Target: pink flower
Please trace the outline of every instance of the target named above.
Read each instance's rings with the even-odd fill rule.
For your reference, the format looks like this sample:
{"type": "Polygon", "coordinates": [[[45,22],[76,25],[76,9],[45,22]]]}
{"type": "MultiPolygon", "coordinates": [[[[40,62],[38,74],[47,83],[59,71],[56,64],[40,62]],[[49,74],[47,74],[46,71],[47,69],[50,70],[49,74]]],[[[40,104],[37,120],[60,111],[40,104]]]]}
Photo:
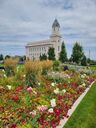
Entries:
{"type": "Polygon", "coordinates": [[[34,110],[28,114],[32,115],[32,117],[36,116],[36,111],[34,110]]]}
{"type": "Polygon", "coordinates": [[[37,109],[42,112],[46,111],[48,108],[48,106],[46,105],[40,105],[42,106],[38,106],[37,109]]]}
{"type": "Polygon", "coordinates": [[[28,92],[32,92],[32,87],[28,87],[27,90],[28,92]]]}

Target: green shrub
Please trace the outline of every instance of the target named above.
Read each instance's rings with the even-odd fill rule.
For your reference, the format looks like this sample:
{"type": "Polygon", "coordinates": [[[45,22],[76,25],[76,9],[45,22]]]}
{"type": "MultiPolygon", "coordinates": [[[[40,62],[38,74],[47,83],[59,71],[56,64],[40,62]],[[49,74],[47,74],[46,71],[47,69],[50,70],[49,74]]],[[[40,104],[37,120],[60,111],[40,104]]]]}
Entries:
{"type": "Polygon", "coordinates": [[[37,84],[36,83],[38,77],[41,73],[41,65],[39,61],[26,61],[25,66],[26,80],[26,85],[29,86],[33,87],[37,84]]]}
{"type": "Polygon", "coordinates": [[[58,71],[59,70],[60,62],[61,61],[55,60],[53,63],[53,70],[58,71]]]}
{"type": "Polygon", "coordinates": [[[40,54],[40,60],[42,61],[43,60],[47,60],[47,55],[46,54],[42,54],[41,56],[40,54]]]}
{"type": "Polygon", "coordinates": [[[41,63],[42,71],[42,75],[47,75],[48,71],[52,69],[53,63],[51,60],[45,60],[47,61],[42,61],[41,63]]]}
{"type": "Polygon", "coordinates": [[[17,67],[16,73],[15,76],[16,80],[19,80],[17,79],[21,80],[25,79],[25,70],[23,66],[21,67],[17,67]]]}
{"type": "Polygon", "coordinates": [[[15,88],[18,86],[21,86],[25,84],[25,81],[23,80],[17,79],[13,76],[9,77],[5,77],[1,79],[0,80],[0,85],[7,87],[6,85],[11,85],[13,90],[15,88]]]}
{"type": "Polygon", "coordinates": [[[16,65],[18,61],[14,59],[10,58],[9,58],[4,61],[5,71],[7,76],[11,76],[15,75],[16,67],[16,65]]]}
{"type": "Polygon", "coordinates": [[[28,61],[25,63],[25,67],[26,81],[26,85],[29,86],[34,87],[37,83],[38,79],[39,79],[41,74],[46,75],[49,70],[51,70],[53,64],[52,61],[47,60],[45,61],[28,61]]]}
{"type": "Polygon", "coordinates": [[[57,77],[53,76],[52,78],[52,76],[48,76],[47,79],[50,81],[58,83],[61,83],[65,81],[65,79],[61,77],[57,77]]]}

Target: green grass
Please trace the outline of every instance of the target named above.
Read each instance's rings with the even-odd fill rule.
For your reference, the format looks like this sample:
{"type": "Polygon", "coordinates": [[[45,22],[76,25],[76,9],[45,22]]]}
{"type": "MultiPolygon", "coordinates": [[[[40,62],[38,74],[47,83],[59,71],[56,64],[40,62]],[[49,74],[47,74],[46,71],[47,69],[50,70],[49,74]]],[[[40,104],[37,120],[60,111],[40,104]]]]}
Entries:
{"type": "Polygon", "coordinates": [[[96,82],[91,88],[87,94],[81,102],[77,108],[68,121],[65,125],[64,128],[96,128],[96,82]]]}
{"type": "Polygon", "coordinates": [[[90,69],[92,70],[96,70],[96,66],[91,66],[90,69]]]}
{"type": "Polygon", "coordinates": [[[4,64],[0,64],[1,67],[5,65],[4,64]]]}

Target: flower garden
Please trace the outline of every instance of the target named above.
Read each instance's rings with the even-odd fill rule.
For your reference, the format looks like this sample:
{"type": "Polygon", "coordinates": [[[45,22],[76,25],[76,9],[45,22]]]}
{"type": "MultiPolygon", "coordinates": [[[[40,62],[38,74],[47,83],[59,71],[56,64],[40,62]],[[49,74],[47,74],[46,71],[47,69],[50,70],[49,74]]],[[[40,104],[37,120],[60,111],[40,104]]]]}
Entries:
{"type": "Polygon", "coordinates": [[[4,63],[5,70],[0,71],[0,127],[3,128],[57,128],[55,127],[59,125],[59,123],[62,118],[69,117],[68,112],[68,111],[72,106],[76,100],[85,90],[96,78],[96,74],[91,74],[88,72],[78,71],[71,69],[69,69],[65,68],[58,63],[50,61],[26,61],[24,65],[20,66],[17,66],[17,60],[7,59],[4,63]]]}

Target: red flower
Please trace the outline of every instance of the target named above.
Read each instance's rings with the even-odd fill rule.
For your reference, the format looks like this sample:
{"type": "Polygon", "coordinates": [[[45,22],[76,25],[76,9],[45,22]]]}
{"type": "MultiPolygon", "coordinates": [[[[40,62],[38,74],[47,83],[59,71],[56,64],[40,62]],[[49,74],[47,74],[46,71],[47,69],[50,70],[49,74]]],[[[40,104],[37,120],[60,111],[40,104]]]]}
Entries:
{"type": "Polygon", "coordinates": [[[24,119],[22,120],[21,121],[22,125],[24,125],[25,121],[24,119]]]}
{"type": "Polygon", "coordinates": [[[78,84],[74,82],[72,83],[71,84],[72,88],[76,89],[78,86],[78,84]]]}
{"type": "Polygon", "coordinates": [[[63,96],[59,95],[58,96],[58,100],[62,100],[63,98],[63,96]]]}
{"type": "Polygon", "coordinates": [[[10,128],[16,128],[17,127],[16,124],[12,124],[10,128]]]}
{"type": "Polygon", "coordinates": [[[43,123],[42,128],[45,128],[43,123]]]}
{"type": "Polygon", "coordinates": [[[20,86],[16,88],[16,92],[18,93],[22,91],[23,87],[20,87],[20,86]]]}
{"type": "Polygon", "coordinates": [[[38,120],[40,124],[44,125],[44,116],[42,115],[38,120]]]}
{"type": "Polygon", "coordinates": [[[19,101],[20,100],[18,96],[17,95],[13,95],[11,99],[15,101],[19,101]]]}

